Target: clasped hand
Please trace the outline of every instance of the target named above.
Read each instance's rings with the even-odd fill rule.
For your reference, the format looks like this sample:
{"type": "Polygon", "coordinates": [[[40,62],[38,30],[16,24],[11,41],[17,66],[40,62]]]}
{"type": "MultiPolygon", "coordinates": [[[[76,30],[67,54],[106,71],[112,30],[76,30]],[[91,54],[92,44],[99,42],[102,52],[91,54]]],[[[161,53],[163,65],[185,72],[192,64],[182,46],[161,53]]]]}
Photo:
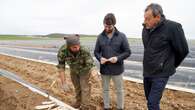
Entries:
{"type": "Polygon", "coordinates": [[[112,57],[108,59],[107,59],[103,57],[102,57],[100,61],[101,64],[105,64],[107,62],[116,63],[118,61],[117,57],[112,57]]]}

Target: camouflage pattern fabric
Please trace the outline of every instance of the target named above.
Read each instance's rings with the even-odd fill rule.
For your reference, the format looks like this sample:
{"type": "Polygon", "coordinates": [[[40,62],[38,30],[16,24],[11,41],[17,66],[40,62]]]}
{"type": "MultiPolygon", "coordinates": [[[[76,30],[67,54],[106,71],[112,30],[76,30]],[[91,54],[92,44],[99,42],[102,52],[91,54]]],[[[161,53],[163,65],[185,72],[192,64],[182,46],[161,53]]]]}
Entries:
{"type": "Polygon", "coordinates": [[[70,67],[71,75],[72,73],[75,74],[84,74],[89,73],[90,69],[95,66],[94,63],[93,58],[92,58],[90,53],[88,49],[83,47],[82,45],[80,48],[80,50],[78,54],[76,55],[74,55],[68,50],[66,45],[63,45],[59,50],[57,56],[57,57],[59,64],[56,66],[60,69],[65,69],[65,65],[68,64],[70,67]]]}

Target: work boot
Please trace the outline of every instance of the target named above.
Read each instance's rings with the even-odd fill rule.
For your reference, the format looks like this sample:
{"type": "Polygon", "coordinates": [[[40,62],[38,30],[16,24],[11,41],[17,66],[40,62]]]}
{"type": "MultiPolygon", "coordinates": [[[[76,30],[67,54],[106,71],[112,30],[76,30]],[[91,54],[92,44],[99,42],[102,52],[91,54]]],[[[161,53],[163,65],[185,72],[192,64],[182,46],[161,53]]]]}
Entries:
{"type": "Polygon", "coordinates": [[[81,104],[80,102],[76,101],[73,105],[72,103],[72,107],[76,108],[80,108],[81,104]]]}

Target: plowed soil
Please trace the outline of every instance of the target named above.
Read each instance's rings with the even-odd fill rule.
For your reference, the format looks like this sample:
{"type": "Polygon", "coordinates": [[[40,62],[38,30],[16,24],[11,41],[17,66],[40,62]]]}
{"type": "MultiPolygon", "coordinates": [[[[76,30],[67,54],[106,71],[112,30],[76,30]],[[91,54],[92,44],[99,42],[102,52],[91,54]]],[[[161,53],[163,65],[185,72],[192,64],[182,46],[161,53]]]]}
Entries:
{"type": "Polygon", "coordinates": [[[44,97],[38,94],[31,91],[27,88],[17,83],[16,82],[3,77],[0,77],[0,110],[34,110],[34,107],[38,105],[43,101],[47,101],[48,100],[44,97]]]}
{"type": "MultiPolygon", "coordinates": [[[[35,85],[44,90],[47,90],[53,96],[61,100],[66,103],[71,105],[75,101],[74,96],[74,89],[70,79],[69,72],[66,72],[67,82],[70,88],[69,92],[64,92],[60,87],[59,79],[57,70],[55,66],[53,65],[35,62],[11,57],[2,55],[0,55],[0,69],[7,70],[16,74],[23,78],[24,80],[29,82],[35,85]],[[49,87],[54,80],[57,80],[57,83],[53,87],[49,89],[49,87]]],[[[13,86],[15,85],[10,86],[12,81],[5,78],[0,77],[0,110],[9,110],[7,108],[11,107],[15,108],[20,105],[20,110],[29,110],[28,105],[35,105],[44,98],[38,95],[31,95],[25,99],[25,94],[18,94],[16,95],[14,91],[24,87],[18,86],[13,86]],[[13,106],[7,106],[11,104],[13,106]]],[[[166,89],[161,102],[161,106],[162,110],[195,110],[195,94],[185,92],[170,90],[166,89]]],[[[124,81],[125,93],[125,110],[146,110],[146,103],[144,95],[143,86],[144,85],[128,81],[124,81]]],[[[91,92],[91,105],[97,109],[95,110],[102,110],[103,105],[102,92],[101,81],[100,77],[96,76],[91,78],[90,82],[92,86],[91,92]]],[[[115,102],[116,97],[114,93],[115,92],[112,82],[111,84],[110,93],[112,102],[111,103],[114,110],[116,106],[116,100],[115,102]]],[[[29,90],[23,89],[24,93],[29,90]]],[[[10,109],[11,110],[15,109],[10,109]]]]}

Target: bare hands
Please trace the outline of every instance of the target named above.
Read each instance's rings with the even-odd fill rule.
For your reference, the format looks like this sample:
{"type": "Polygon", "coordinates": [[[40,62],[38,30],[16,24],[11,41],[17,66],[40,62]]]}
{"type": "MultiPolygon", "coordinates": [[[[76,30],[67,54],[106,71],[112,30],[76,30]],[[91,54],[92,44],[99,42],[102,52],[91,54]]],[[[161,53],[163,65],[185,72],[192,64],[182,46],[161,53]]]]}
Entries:
{"type": "Polygon", "coordinates": [[[69,88],[68,84],[64,84],[66,83],[62,84],[62,87],[61,87],[64,92],[69,92],[70,90],[70,86],[69,88]]]}
{"type": "Polygon", "coordinates": [[[104,64],[109,60],[103,57],[100,59],[100,63],[103,64],[104,64]]]}
{"type": "Polygon", "coordinates": [[[116,57],[112,57],[108,59],[111,63],[116,63],[118,60],[118,58],[116,57]]]}

